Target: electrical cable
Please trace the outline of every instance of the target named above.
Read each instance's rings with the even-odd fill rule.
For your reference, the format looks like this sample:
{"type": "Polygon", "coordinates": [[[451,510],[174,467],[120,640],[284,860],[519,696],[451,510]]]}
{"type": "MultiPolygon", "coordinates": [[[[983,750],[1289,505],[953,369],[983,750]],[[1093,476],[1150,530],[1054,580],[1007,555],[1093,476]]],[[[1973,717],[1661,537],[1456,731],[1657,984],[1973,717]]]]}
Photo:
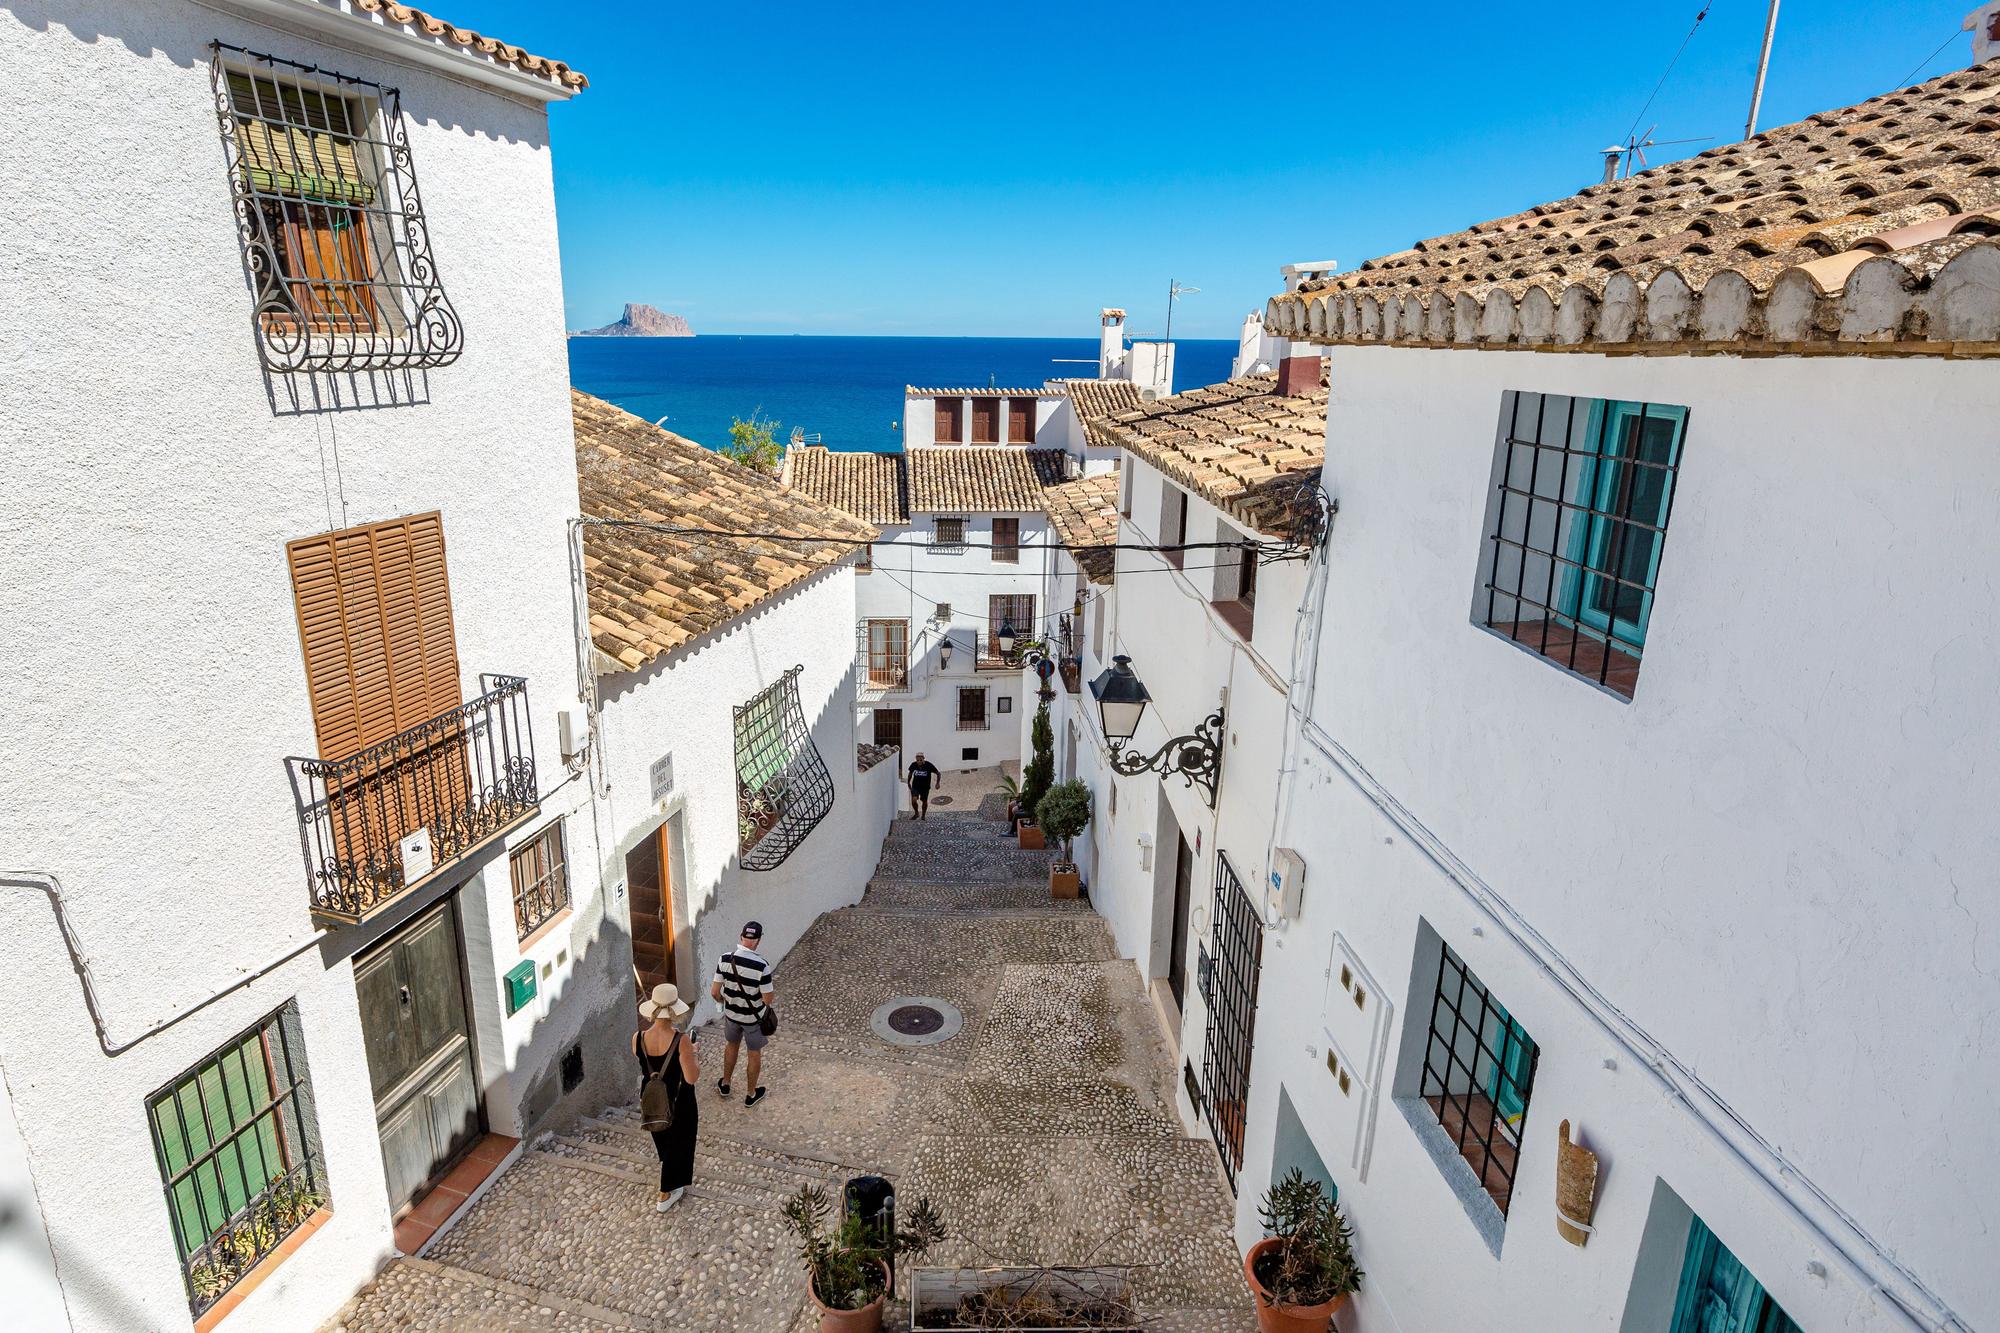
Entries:
{"type": "Polygon", "coordinates": [[[1625,141],[1630,143],[1638,125],[1665,85],[1696,31],[1707,16],[1712,4],[1700,9],[1678,49],[1628,130],[1625,141]]]}
{"type": "Polygon", "coordinates": [[[1915,76],[1928,66],[1965,30],[1961,27],[1952,31],[1942,43],[1928,56],[1898,81],[1897,87],[1906,87],[1910,85],[1915,76]]]}

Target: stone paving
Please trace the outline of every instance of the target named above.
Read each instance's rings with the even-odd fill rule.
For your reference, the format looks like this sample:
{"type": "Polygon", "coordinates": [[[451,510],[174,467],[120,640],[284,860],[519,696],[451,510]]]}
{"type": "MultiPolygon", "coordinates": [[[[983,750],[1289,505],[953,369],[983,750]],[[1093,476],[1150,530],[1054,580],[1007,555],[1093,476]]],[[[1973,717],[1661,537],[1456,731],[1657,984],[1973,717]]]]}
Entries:
{"type": "MultiPolygon", "coordinates": [[[[987,803],[895,822],[863,902],[822,916],[778,968],[782,1029],[768,1053],[766,1101],[751,1109],[704,1086],[695,1186],[671,1213],[653,1213],[658,1163],[631,1107],[612,1108],[540,1136],[422,1258],[396,1260],[328,1326],[340,1333],[433,1329],[530,1330],[666,1329],[696,1333],[809,1333],[819,1325],[777,1208],[798,1187],[872,1172],[892,1178],[904,1203],[928,1195],[954,1233],[925,1263],[1128,1262],[1150,1327],[1165,1333],[1227,1333],[1254,1329],[1229,1228],[1232,1206],[1208,1142],[1185,1137],[1172,1105],[1174,1071],[1133,967],[1116,959],[1106,927],[1086,904],[1050,900],[1045,880],[1052,853],[1018,851],[987,803]],[[934,1046],[894,1047],[869,1029],[876,1007],[901,994],[940,997],[964,1011],[964,1029],[934,1046]]],[[[907,1311],[892,1303],[884,1327],[907,1330],[907,1311]]],[[[702,1050],[712,1065],[720,1037],[705,1031],[702,1050]]]]}

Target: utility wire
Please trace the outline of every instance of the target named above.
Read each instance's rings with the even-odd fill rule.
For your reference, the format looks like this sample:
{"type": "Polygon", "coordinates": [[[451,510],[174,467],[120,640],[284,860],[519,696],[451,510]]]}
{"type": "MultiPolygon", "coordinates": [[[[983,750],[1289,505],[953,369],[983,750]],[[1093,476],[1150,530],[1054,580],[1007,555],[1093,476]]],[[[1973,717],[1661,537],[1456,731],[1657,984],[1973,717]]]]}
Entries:
{"type": "Polygon", "coordinates": [[[1707,16],[1712,5],[1705,5],[1699,12],[1675,54],[1629,128],[1625,140],[1629,144],[1638,124],[1644,117],[1665,85],[1696,31],[1707,16]]]}
{"type": "Polygon", "coordinates": [[[1898,81],[1898,87],[1908,87],[1915,76],[1928,66],[1955,40],[1960,36],[1964,29],[1960,28],[1952,31],[1942,43],[1928,56],[1898,81]]]}
{"type": "MultiPolygon", "coordinates": [[[[1032,544],[982,542],[967,540],[938,544],[925,539],[878,539],[697,527],[653,521],[585,517],[579,520],[582,525],[648,531],[671,536],[764,540],[803,544],[818,543],[858,547],[932,549],[940,545],[954,549],[1009,550],[1035,549],[1032,544]]],[[[1156,553],[1216,549],[1261,551],[1285,545],[1246,538],[1241,540],[1160,544],[1122,543],[1096,543],[1063,549],[1090,551],[1136,550],[1156,553]]]]}

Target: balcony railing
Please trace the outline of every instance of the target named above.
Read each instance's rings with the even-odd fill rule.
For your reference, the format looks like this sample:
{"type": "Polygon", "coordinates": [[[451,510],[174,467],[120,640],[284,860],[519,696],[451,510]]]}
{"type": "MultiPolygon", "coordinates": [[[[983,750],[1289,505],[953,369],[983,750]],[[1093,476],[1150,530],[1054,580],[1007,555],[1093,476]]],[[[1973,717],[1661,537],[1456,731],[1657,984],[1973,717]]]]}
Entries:
{"type": "Polygon", "coordinates": [[[525,679],[486,675],[481,696],[339,761],[296,757],[286,760],[297,805],[313,917],[325,923],[358,923],[535,814],[539,800],[525,679]]]}

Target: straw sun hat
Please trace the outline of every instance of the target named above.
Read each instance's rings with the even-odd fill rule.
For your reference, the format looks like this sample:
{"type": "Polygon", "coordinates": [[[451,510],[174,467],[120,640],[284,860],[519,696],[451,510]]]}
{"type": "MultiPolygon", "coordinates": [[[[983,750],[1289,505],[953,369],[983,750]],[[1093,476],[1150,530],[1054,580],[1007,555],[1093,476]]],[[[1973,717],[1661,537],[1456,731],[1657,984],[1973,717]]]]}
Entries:
{"type": "Polygon", "coordinates": [[[678,1019],[689,1012],[689,1007],[679,996],[677,987],[670,983],[662,983],[654,988],[649,999],[640,1003],[639,1010],[641,1017],[650,1023],[664,1017],[670,1021],[678,1019]]]}

